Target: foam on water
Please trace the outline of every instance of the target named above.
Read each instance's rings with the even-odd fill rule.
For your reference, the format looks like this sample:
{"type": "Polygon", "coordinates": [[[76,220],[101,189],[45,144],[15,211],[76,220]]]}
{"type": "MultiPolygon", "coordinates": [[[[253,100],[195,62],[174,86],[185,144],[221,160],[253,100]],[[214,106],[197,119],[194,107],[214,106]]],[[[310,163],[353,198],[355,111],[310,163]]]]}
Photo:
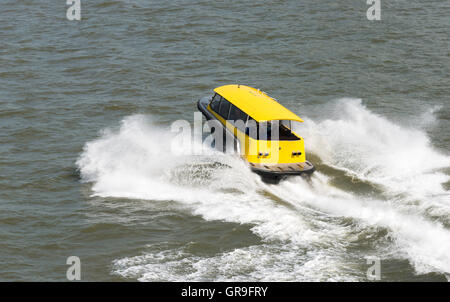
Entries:
{"type": "Polygon", "coordinates": [[[141,281],[207,281],[211,280],[220,281],[246,281],[250,280],[267,281],[354,281],[363,279],[347,267],[349,263],[343,263],[339,256],[330,254],[327,250],[317,251],[309,253],[292,244],[288,244],[279,246],[275,245],[264,244],[262,245],[245,247],[222,253],[209,257],[203,257],[195,256],[186,251],[185,247],[165,250],[113,261],[114,273],[129,278],[137,278],[141,281]],[[344,270],[348,274],[341,274],[344,270]]]}
{"type": "Polygon", "coordinates": [[[389,232],[389,236],[393,238],[398,248],[411,262],[419,273],[425,273],[435,271],[450,272],[450,232],[439,223],[428,220],[419,214],[397,208],[395,204],[353,196],[335,189],[330,189],[324,177],[312,177],[312,183],[307,183],[300,179],[283,182],[277,187],[271,187],[272,192],[292,204],[305,204],[331,214],[344,217],[350,217],[361,223],[386,228],[389,232]]]}
{"type": "Polygon", "coordinates": [[[450,158],[435,151],[424,131],[400,126],[366,109],[359,100],[344,99],[339,102],[341,114],[339,118],[317,122],[307,119],[299,131],[306,138],[308,150],[320,157],[323,162],[357,177],[381,185],[389,198],[385,200],[361,197],[331,186],[326,175],[317,170],[309,182],[301,178],[293,178],[276,185],[265,185],[238,157],[214,152],[200,156],[176,156],[167,151],[171,136],[170,131],[156,128],[148,116],[138,115],[125,118],[117,131],[105,130],[97,140],[87,143],[77,163],[83,180],[92,183],[93,194],[100,196],[175,201],[187,207],[192,214],[201,216],[206,220],[218,220],[251,225],[251,230],[261,238],[266,244],[241,248],[204,258],[186,253],[182,248],[155,251],[114,261],[113,273],[144,280],[358,280],[363,275],[349,262],[347,246],[355,240],[355,234],[371,231],[373,227],[387,229],[389,234],[379,249],[379,253],[393,252],[398,257],[406,257],[419,273],[432,272],[450,272],[450,231],[441,223],[448,221],[449,195],[440,184],[450,179],[441,169],[450,166],[450,158]],[[434,220],[429,217],[427,209],[433,209],[434,220]],[[342,223],[341,218],[351,219],[352,224],[342,223]]]}
{"type": "MultiPolygon", "coordinates": [[[[347,172],[350,175],[382,186],[386,192],[393,196],[401,194],[403,198],[399,202],[405,202],[409,204],[413,201],[422,205],[422,210],[432,207],[437,207],[443,219],[448,219],[450,212],[450,194],[443,188],[442,184],[450,180],[450,176],[442,171],[450,165],[450,156],[441,154],[434,150],[426,133],[419,129],[403,127],[394,123],[383,117],[373,113],[361,104],[361,99],[340,99],[334,106],[339,115],[337,119],[328,119],[318,123],[306,118],[305,127],[301,128],[308,146],[309,151],[319,156],[324,163],[347,172]]],[[[431,116],[437,108],[432,108],[415,121],[421,125],[430,123],[435,120],[431,116]]]]}

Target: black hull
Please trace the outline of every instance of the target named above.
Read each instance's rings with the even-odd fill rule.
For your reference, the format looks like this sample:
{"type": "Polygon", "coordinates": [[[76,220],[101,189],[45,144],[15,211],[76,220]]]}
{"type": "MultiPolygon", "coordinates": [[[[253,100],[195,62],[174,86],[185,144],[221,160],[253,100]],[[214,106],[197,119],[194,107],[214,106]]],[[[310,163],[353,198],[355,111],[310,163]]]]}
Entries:
{"type": "Polygon", "coordinates": [[[293,176],[308,176],[312,174],[315,170],[314,166],[313,165],[310,169],[302,171],[284,171],[282,172],[262,170],[262,169],[251,168],[252,172],[253,172],[259,175],[263,181],[267,183],[276,184],[280,182],[282,180],[288,177],[293,176]]]}
{"type": "Polygon", "coordinates": [[[197,102],[197,107],[200,112],[204,115],[207,120],[209,120],[213,119],[217,120],[212,113],[210,113],[207,109],[207,107],[211,99],[210,97],[204,97],[197,102]]]}

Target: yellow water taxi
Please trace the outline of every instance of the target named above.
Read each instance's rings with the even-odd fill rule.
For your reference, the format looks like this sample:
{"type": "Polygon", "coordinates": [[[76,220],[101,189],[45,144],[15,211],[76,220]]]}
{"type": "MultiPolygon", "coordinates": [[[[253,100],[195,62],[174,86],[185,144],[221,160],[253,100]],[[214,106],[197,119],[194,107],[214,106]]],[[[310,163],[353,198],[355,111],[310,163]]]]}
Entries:
{"type": "Polygon", "coordinates": [[[275,99],[258,89],[243,85],[226,85],[214,89],[214,95],[202,98],[197,103],[198,108],[209,122],[216,122],[211,126],[216,134],[221,133],[215,136],[215,146],[224,149],[227,143],[217,144],[223,136],[225,141],[230,138],[233,140],[233,147],[249,165],[251,170],[262,176],[263,180],[269,180],[277,182],[287,176],[293,175],[310,174],[316,170],[312,163],[306,160],[304,142],[303,138],[291,130],[293,122],[304,122],[301,118],[283,106],[275,99]],[[217,131],[221,127],[221,131],[217,131]]]}

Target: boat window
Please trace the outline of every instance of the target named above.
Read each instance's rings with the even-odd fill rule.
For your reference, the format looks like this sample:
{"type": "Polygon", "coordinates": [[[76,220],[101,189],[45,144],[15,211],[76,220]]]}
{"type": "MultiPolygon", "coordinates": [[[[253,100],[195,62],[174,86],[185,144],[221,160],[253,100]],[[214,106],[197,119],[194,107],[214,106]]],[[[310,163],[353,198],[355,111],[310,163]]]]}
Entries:
{"type": "Polygon", "coordinates": [[[291,129],[286,126],[291,124],[290,121],[279,121],[275,120],[267,123],[259,123],[258,135],[263,137],[258,139],[263,139],[267,136],[267,140],[276,139],[276,138],[281,141],[286,140],[300,140],[297,136],[291,132],[291,129]],[[275,133],[276,130],[279,133],[275,133]]]}
{"type": "Polygon", "coordinates": [[[261,140],[271,140],[272,138],[272,123],[265,122],[262,122],[258,123],[258,139],[261,140]]]}
{"type": "Polygon", "coordinates": [[[231,104],[226,100],[222,97],[221,99],[219,111],[218,113],[225,119],[229,118],[228,117],[230,106],[231,104]]]}
{"type": "Polygon", "coordinates": [[[281,120],[280,122],[282,126],[283,126],[288,129],[292,129],[291,126],[291,121],[289,120],[281,120]]]}
{"type": "Polygon", "coordinates": [[[292,133],[292,122],[288,120],[282,120],[281,122],[280,120],[279,139],[282,140],[299,140],[299,139],[296,135],[292,133]]]}
{"type": "Polygon", "coordinates": [[[280,121],[262,122],[258,123],[250,117],[246,125],[245,132],[248,135],[252,138],[260,140],[270,140],[278,138],[279,141],[288,140],[300,140],[297,136],[290,131],[292,130],[285,125],[291,125],[290,121],[280,121]],[[277,131],[278,128],[278,135],[275,135],[274,131],[277,131]]]}
{"type": "Polygon", "coordinates": [[[245,134],[249,136],[254,139],[258,139],[258,124],[253,118],[249,116],[245,128],[245,134]]]}
{"type": "Polygon", "coordinates": [[[210,105],[212,110],[216,112],[220,111],[219,110],[220,101],[221,97],[216,93],[213,98],[210,105]]]}
{"type": "Polygon", "coordinates": [[[248,115],[238,108],[235,105],[231,104],[230,114],[228,119],[232,121],[239,130],[244,131],[245,127],[245,122],[246,124],[248,115]]]}

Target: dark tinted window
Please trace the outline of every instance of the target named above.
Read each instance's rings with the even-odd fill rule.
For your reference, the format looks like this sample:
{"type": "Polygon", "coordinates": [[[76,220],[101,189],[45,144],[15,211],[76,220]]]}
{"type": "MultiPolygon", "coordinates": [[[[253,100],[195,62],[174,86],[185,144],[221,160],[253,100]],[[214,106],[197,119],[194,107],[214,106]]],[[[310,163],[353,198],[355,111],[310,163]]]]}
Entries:
{"type": "Polygon", "coordinates": [[[289,120],[281,120],[280,124],[286,128],[288,129],[292,129],[291,125],[291,121],[289,120]]]}
{"type": "Polygon", "coordinates": [[[242,131],[244,131],[245,125],[248,115],[238,108],[232,104],[231,105],[230,114],[228,118],[228,119],[233,121],[234,122],[236,127],[242,131]]]}
{"type": "Polygon", "coordinates": [[[284,120],[280,122],[279,129],[279,140],[299,140],[299,138],[291,132],[291,129],[292,125],[291,121],[286,121],[284,120]]]}
{"type": "Polygon", "coordinates": [[[277,140],[299,140],[299,138],[292,133],[290,129],[285,126],[286,125],[278,121],[274,121],[270,122],[258,123],[258,139],[277,140]]]}
{"type": "Polygon", "coordinates": [[[219,113],[225,120],[226,118],[227,120],[230,107],[231,104],[226,100],[223,98],[221,98],[220,106],[219,111],[219,113]]]}
{"type": "Polygon", "coordinates": [[[246,134],[255,139],[268,140],[274,139],[283,140],[300,140],[297,136],[292,133],[290,129],[286,127],[284,123],[279,123],[279,121],[257,123],[255,120],[249,117],[245,130],[246,134]],[[272,133],[278,129],[278,135],[274,135],[277,133],[272,133]]]}
{"type": "Polygon", "coordinates": [[[245,130],[245,134],[246,134],[252,138],[257,139],[258,137],[258,124],[253,118],[249,116],[248,120],[246,124],[245,130]]]}
{"type": "Polygon", "coordinates": [[[234,120],[232,121],[240,120],[244,121],[244,124],[247,120],[247,114],[245,113],[241,110],[232,104],[231,103],[231,108],[230,113],[229,120],[234,120]]]}
{"type": "Polygon", "coordinates": [[[213,111],[217,112],[219,111],[220,99],[221,99],[220,95],[216,94],[215,94],[212,100],[210,105],[213,111]]]}

